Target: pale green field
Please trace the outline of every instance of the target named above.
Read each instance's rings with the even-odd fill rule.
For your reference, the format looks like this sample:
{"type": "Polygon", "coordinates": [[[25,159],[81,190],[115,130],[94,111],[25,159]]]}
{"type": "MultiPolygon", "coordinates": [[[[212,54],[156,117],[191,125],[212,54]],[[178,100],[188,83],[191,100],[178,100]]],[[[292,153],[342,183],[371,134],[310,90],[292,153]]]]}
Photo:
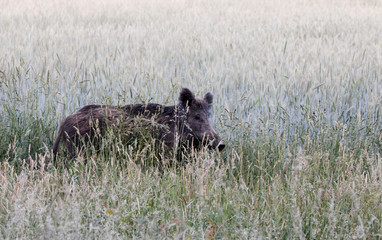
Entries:
{"type": "Polygon", "coordinates": [[[381,239],[382,233],[382,2],[377,0],[267,1],[137,1],[96,1],[0,0],[0,239],[263,239],[381,239]],[[223,153],[203,151],[188,156],[191,163],[174,165],[158,170],[155,154],[149,149],[123,145],[118,141],[100,154],[90,156],[86,165],[81,156],[67,168],[51,164],[51,149],[60,121],[82,106],[92,103],[122,105],[130,103],[153,102],[171,105],[176,104],[181,87],[188,87],[201,97],[209,90],[215,95],[212,123],[227,145],[223,153]],[[48,169],[34,168],[42,164],[48,169]]]}

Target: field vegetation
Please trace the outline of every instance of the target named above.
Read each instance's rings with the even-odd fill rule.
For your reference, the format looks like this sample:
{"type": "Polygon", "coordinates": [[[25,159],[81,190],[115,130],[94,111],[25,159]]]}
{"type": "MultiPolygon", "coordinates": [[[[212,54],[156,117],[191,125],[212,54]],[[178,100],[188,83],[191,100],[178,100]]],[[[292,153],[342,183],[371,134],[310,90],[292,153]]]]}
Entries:
{"type": "Polygon", "coordinates": [[[319,0],[198,1],[175,0],[121,1],[1,0],[0,5],[0,239],[381,239],[382,233],[382,2],[377,0],[319,0]],[[188,87],[201,97],[210,90],[214,95],[212,124],[226,143],[226,148],[222,153],[205,150],[185,154],[182,162],[173,164],[170,157],[160,158],[161,152],[152,145],[150,139],[132,141],[128,146],[116,136],[106,137],[100,153],[79,156],[72,161],[61,151],[57,165],[53,165],[51,149],[61,120],[86,104],[121,104],[154,102],[169,105],[176,104],[181,87],[188,87]]]}

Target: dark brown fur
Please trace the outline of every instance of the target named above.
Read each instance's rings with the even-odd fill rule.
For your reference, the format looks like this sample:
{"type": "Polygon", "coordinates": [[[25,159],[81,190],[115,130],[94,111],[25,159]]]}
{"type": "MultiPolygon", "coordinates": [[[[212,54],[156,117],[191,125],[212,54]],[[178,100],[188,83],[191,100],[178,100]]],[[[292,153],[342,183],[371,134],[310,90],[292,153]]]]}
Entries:
{"type": "Polygon", "coordinates": [[[62,121],[58,134],[53,146],[53,151],[54,161],[57,154],[59,143],[63,140],[72,157],[83,148],[84,144],[91,142],[96,147],[107,128],[121,126],[122,123],[126,127],[136,126],[129,123],[139,122],[143,126],[150,126],[157,131],[156,135],[160,141],[165,143],[171,150],[181,145],[197,148],[205,146],[222,150],[225,146],[218,134],[214,131],[209,122],[209,118],[213,97],[212,93],[207,93],[202,99],[194,97],[193,93],[186,88],[181,91],[179,98],[179,104],[172,106],[166,106],[150,103],[145,105],[141,104],[134,104],[121,107],[117,106],[89,105],[82,108],[71,116],[69,116],[62,121]]]}

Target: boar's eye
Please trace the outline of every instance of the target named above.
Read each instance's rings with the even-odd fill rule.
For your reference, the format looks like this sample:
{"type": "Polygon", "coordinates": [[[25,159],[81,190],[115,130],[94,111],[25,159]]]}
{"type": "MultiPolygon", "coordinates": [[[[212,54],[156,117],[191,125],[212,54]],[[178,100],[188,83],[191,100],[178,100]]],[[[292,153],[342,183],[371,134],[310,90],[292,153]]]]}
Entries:
{"type": "Polygon", "coordinates": [[[201,120],[201,119],[200,115],[195,115],[194,119],[197,120],[201,120]]]}

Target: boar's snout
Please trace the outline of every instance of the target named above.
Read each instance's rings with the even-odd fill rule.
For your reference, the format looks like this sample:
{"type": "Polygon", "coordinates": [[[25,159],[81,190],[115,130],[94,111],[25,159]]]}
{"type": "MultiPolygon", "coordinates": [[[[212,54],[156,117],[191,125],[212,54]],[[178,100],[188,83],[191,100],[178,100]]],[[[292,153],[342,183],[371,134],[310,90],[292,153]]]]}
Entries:
{"type": "Polygon", "coordinates": [[[224,141],[223,143],[221,140],[217,147],[219,151],[222,151],[225,147],[224,141]]]}
{"type": "Polygon", "coordinates": [[[210,149],[216,149],[220,151],[221,151],[225,148],[225,144],[221,139],[219,135],[214,131],[212,130],[211,134],[207,136],[207,142],[209,142],[209,144],[207,143],[208,144],[210,149]]]}
{"type": "Polygon", "coordinates": [[[222,151],[225,147],[225,143],[221,140],[220,139],[216,141],[216,139],[211,146],[213,149],[218,149],[216,150],[222,151]]]}

